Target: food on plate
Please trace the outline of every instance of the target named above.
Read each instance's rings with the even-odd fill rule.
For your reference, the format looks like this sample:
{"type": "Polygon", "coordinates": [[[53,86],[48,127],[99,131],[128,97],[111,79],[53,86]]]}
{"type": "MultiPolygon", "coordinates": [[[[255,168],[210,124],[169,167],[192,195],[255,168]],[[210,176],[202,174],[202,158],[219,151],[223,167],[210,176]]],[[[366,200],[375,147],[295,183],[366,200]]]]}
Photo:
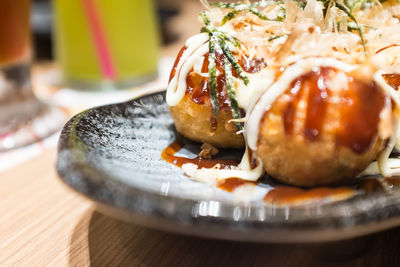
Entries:
{"type": "Polygon", "coordinates": [[[389,157],[393,150],[400,147],[399,109],[400,105],[400,4],[395,1],[293,1],[267,1],[205,4],[208,10],[199,14],[204,23],[201,33],[190,38],[177,56],[167,91],[167,102],[177,130],[187,138],[222,148],[232,148],[245,147],[245,152],[240,164],[231,166],[216,164],[210,168],[191,162],[182,165],[183,171],[193,179],[217,185],[227,179],[236,178],[254,182],[267,173],[276,179],[289,184],[309,187],[336,183],[357,176],[378,174],[385,176],[400,175],[400,159],[389,157]]]}
{"type": "MultiPolygon", "coordinates": [[[[219,37],[222,44],[218,47],[210,47],[209,33],[201,33],[190,38],[177,56],[170,78],[167,100],[170,107],[170,112],[174,120],[176,129],[186,137],[201,142],[206,142],[219,147],[233,147],[240,148],[244,147],[244,139],[242,135],[237,133],[240,129],[240,125],[233,123],[233,118],[240,118],[243,111],[234,94],[236,89],[240,87],[247,91],[248,78],[243,75],[257,73],[266,66],[264,59],[255,55],[250,55],[249,49],[242,43],[232,37],[227,38],[219,37]],[[228,67],[229,61],[224,62],[226,59],[222,47],[228,51],[231,58],[236,64],[234,68],[228,67]],[[232,51],[228,50],[228,45],[237,46],[232,51]],[[214,52],[210,58],[210,48],[214,52]]],[[[217,30],[209,23],[209,32],[217,30]]]]}
{"type": "MultiPolygon", "coordinates": [[[[264,168],[269,174],[277,179],[290,184],[309,186],[317,184],[330,184],[346,178],[355,176],[367,167],[384,147],[386,140],[390,137],[392,120],[390,98],[370,79],[363,78],[333,67],[321,67],[315,66],[311,70],[289,82],[289,86],[285,90],[275,101],[269,110],[263,114],[259,124],[259,131],[257,147],[257,155],[261,158],[264,168]]],[[[260,101],[261,105],[266,106],[260,101]]]]}

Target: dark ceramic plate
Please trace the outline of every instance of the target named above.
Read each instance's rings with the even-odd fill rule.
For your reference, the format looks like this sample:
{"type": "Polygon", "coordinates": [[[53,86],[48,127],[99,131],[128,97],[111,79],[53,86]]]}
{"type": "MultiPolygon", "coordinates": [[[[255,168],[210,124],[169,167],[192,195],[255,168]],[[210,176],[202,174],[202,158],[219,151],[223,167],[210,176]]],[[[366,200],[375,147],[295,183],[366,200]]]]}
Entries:
{"type": "MultiPolygon", "coordinates": [[[[223,239],[262,242],[311,242],[340,240],[364,235],[400,225],[400,195],[395,188],[389,192],[380,191],[359,195],[347,200],[331,203],[322,202],[312,205],[285,207],[267,204],[260,199],[247,202],[236,202],[231,194],[212,186],[194,181],[183,175],[182,170],[163,161],[160,156],[162,150],[177,138],[165,100],[165,93],[155,93],[124,103],[104,106],[88,110],[73,117],[65,126],[60,137],[57,164],[57,170],[62,180],[72,188],[91,199],[98,205],[99,210],[109,215],[146,226],[163,230],[191,235],[223,239]]],[[[198,145],[186,141],[184,153],[195,153],[198,145]]],[[[261,190],[273,186],[273,181],[267,179],[258,186],[261,190]]]]}

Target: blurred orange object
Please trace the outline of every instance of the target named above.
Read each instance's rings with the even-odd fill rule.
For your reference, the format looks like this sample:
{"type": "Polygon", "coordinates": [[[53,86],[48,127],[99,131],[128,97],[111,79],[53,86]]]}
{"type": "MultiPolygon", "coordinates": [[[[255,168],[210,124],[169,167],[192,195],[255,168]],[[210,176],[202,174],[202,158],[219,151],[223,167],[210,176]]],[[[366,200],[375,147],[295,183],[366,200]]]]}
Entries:
{"type": "Polygon", "coordinates": [[[43,139],[61,128],[66,118],[62,111],[53,106],[43,102],[36,98],[31,87],[30,76],[31,51],[30,46],[30,0],[1,0],[0,3],[0,151],[8,150],[20,147],[43,139]]]}
{"type": "Polygon", "coordinates": [[[29,13],[30,11],[30,0],[2,0],[0,6],[0,65],[5,65],[29,59],[30,55],[29,13]]]}

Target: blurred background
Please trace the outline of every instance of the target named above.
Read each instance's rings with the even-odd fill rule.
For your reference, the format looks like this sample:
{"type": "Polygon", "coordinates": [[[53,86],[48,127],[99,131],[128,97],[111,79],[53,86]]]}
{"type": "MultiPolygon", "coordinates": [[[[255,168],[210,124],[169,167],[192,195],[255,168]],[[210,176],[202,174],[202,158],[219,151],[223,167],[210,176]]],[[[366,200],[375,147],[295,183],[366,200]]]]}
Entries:
{"type": "MultiPolygon", "coordinates": [[[[159,27],[161,44],[163,46],[170,46],[182,39],[182,41],[192,34],[199,32],[200,23],[198,22],[197,15],[202,8],[199,0],[152,0],[154,6],[154,10],[157,20],[157,26],[159,27]]],[[[32,8],[31,25],[34,36],[34,40],[35,60],[53,60],[52,32],[52,25],[54,17],[51,0],[32,0],[32,8]]]]}
{"type": "Polygon", "coordinates": [[[204,8],[199,0],[113,0],[1,0],[0,13],[0,111],[0,173],[56,145],[61,128],[71,116],[91,107],[125,101],[143,94],[166,89],[170,72],[176,55],[188,37],[199,32],[201,25],[197,14],[204,8]]]}

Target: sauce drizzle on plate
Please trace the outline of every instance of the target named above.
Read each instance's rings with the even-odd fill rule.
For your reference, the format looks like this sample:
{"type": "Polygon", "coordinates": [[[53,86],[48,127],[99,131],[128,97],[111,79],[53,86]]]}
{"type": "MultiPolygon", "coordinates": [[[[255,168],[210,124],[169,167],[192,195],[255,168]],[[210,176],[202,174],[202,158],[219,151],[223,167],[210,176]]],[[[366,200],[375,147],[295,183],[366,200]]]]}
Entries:
{"type": "MultiPolygon", "coordinates": [[[[372,191],[382,190],[382,184],[376,179],[364,179],[355,186],[329,187],[319,187],[308,189],[304,189],[291,186],[277,186],[271,190],[263,197],[263,201],[269,204],[280,205],[298,205],[322,202],[333,202],[348,199],[359,193],[368,193],[372,191]]],[[[218,164],[222,169],[230,166],[237,166],[240,161],[232,159],[205,159],[201,157],[190,158],[182,156],[174,155],[184,147],[184,140],[176,140],[162,151],[161,157],[165,161],[178,167],[182,167],[185,163],[191,163],[196,165],[200,168],[211,168],[218,164]]],[[[245,180],[237,177],[232,177],[218,181],[216,186],[220,189],[231,193],[243,186],[250,185],[256,186],[260,183],[245,180]]],[[[385,180],[391,188],[392,187],[400,185],[400,177],[385,178],[385,180]]]]}
{"type": "Polygon", "coordinates": [[[356,192],[354,189],[347,187],[330,188],[324,187],[309,189],[303,189],[294,187],[284,186],[278,186],[267,193],[264,198],[264,201],[271,204],[286,205],[295,205],[308,203],[327,199],[331,201],[336,201],[350,198],[356,194],[356,192]]]}
{"type": "Polygon", "coordinates": [[[238,188],[244,185],[256,185],[259,183],[247,181],[243,179],[234,177],[230,178],[228,178],[223,180],[219,182],[217,186],[219,188],[228,192],[232,192],[238,188]]]}
{"type": "Polygon", "coordinates": [[[196,165],[200,168],[204,167],[205,168],[211,168],[220,163],[221,168],[232,166],[236,166],[239,164],[239,160],[227,159],[205,159],[201,157],[189,158],[185,157],[175,156],[175,152],[176,153],[183,148],[184,144],[183,140],[177,140],[171,144],[166,148],[162,151],[161,158],[165,161],[179,167],[187,163],[191,163],[196,165]]]}

